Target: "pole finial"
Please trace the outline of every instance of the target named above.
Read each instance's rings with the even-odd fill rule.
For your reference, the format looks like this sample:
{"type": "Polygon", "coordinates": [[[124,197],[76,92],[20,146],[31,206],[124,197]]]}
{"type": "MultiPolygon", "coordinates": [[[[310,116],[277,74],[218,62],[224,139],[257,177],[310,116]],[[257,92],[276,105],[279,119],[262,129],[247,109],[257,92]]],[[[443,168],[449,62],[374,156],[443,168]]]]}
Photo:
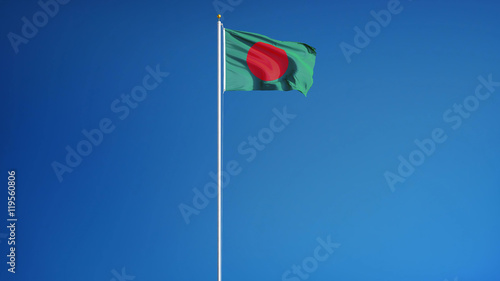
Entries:
{"type": "Polygon", "coordinates": [[[218,20],[222,19],[221,18],[221,15],[219,13],[217,16],[218,20]]]}

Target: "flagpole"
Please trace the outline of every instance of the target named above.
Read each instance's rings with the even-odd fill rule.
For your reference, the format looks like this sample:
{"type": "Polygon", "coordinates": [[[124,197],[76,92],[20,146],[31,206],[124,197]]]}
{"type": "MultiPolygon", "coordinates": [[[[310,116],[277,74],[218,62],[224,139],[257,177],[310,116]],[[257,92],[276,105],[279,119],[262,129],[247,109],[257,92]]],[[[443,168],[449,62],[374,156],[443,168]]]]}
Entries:
{"type": "Polygon", "coordinates": [[[225,92],[226,90],[226,54],[225,33],[225,29],[222,23],[221,22],[222,28],[222,42],[223,64],[223,70],[222,68],[223,73],[223,77],[222,92],[222,96],[225,92]]]}
{"type": "Polygon", "coordinates": [[[221,142],[222,138],[221,109],[222,102],[221,104],[221,15],[218,15],[218,79],[218,141],[218,174],[217,178],[218,184],[218,281],[222,281],[222,217],[222,195],[221,174],[222,156],[221,158],[222,150],[221,142]]]}

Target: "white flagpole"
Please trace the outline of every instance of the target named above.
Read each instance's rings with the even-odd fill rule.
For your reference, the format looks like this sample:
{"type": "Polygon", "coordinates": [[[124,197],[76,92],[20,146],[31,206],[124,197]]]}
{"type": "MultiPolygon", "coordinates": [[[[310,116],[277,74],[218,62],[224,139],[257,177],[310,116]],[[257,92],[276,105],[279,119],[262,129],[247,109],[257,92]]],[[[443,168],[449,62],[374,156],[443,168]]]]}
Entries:
{"type": "Polygon", "coordinates": [[[222,105],[221,100],[221,24],[221,15],[218,15],[218,94],[218,157],[218,215],[218,281],[222,281],[222,217],[222,193],[221,174],[222,156],[221,158],[222,150],[221,141],[222,137],[221,110],[222,110],[221,105],[222,105]]]}
{"type": "Polygon", "coordinates": [[[225,29],[222,23],[222,33],[223,31],[222,37],[222,41],[223,47],[222,45],[223,53],[223,90],[223,95],[226,90],[226,52],[225,35],[225,29]]]}

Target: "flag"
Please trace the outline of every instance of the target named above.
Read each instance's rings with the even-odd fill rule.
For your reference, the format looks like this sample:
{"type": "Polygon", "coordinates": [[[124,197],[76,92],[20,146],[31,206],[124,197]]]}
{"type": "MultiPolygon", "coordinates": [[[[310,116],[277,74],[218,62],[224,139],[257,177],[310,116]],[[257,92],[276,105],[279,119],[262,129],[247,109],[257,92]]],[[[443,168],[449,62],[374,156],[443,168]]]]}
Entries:
{"type": "Polygon", "coordinates": [[[263,35],[247,32],[239,31],[228,29],[224,29],[225,34],[226,62],[226,79],[225,91],[234,91],[271,90],[285,91],[297,90],[306,95],[313,83],[313,72],[316,56],[315,48],[303,43],[281,41],[275,40],[263,35]]]}

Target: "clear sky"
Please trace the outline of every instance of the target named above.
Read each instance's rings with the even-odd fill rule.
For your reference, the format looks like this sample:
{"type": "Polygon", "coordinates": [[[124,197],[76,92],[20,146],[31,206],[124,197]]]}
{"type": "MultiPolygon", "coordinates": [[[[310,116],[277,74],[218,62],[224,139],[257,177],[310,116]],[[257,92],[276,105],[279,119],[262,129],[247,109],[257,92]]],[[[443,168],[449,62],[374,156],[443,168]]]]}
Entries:
{"type": "Polygon", "coordinates": [[[500,132],[500,53],[499,4],[495,1],[412,1],[408,0],[306,1],[228,0],[210,1],[24,1],[4,0],[0,2],[1,97],[0,114],[1,130],[0,263],[0,280],[145,281],[174,280],[217,280],[217,212],[211,173],[217,170],[217,9],[223,9],[224,27],[262,34],[278,40],[303,42],[317,48],[314,84],[306,97],[297,91],[226,92],[224,96],[224,169],[227,173],[224,195],[224,281],[376,280],[389,281],[500,280],[500,188],[500,132]],[[16,274],[7,272],[7,171],[16,171],[16,274]]]}

